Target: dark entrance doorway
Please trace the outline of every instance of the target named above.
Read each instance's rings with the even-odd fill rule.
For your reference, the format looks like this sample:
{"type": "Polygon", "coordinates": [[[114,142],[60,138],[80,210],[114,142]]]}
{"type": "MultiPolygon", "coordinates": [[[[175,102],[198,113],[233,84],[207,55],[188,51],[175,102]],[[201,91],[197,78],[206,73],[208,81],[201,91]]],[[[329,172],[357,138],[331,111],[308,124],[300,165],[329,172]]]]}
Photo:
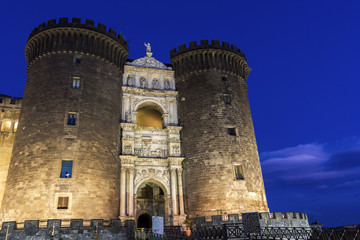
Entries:
{"type": "Polygon", "coordinates": [[[140,228],[151,228],[152,226],[152,219],[150,215],[148,214],[143,214],[139,216],[137,223],[137,227],[140,228]]]}

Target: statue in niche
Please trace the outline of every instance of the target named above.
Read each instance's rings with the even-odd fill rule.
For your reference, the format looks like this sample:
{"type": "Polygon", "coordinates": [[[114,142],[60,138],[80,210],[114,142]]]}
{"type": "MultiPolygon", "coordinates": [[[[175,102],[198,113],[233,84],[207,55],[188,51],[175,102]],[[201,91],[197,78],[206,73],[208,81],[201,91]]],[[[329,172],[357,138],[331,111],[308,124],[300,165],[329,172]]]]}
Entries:
{"type": "Polygon", "coordinates": [[[129,75],[127,78],[127,84],[128,86],[132,86],[133,84],[133,77],[129,75]]]}
{"type": "Polygon", "coordinates": [[[155,89],[159,89],[159,81],[156,79],[154,79],[152,83],[152,88],[155,89]]]}
{"type": "Polygon", "coordinates": [[[173,155],[178,156],[180,155],[180,147],[178,146],[172,146],[173,154],[173,155]]]}
{"type": "Polygon", "coordinates": [[[145,78],[141,78],[140,82],[141,86],[141,88],[147,88],[147,80],[145,78]]]}
{"type": "Polygon", "coordinates": [[[127,111],[125,115],[127,116],[125,116],[126,120],[126,122],[131,123],[132,121],[132,115],[130,111],[128,111],[128,113],[127,111]]]}
{"type": "Polygon", "coordinates": [[[170,87],[169,80],[165,80],[164,84],[165,86],[165,90],[169,90],[170,87]]]}

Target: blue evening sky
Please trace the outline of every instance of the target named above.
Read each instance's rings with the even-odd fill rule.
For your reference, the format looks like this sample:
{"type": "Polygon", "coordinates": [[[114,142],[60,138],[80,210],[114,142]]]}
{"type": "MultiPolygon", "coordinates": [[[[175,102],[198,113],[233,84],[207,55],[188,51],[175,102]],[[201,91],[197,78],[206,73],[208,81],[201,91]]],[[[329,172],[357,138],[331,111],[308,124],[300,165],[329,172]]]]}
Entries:
{"type": "Polygon", "coordinates": [[[29,33],[39,24],[52,18],[67,17],[80,17],[103,23],[124,35],[130,46],[130,58],[139,58],[145,55],[144,41],[150,42],[156,59],[169,63],[169,51],[181,44],[203,39],[216,39],[229,42],[242,49],[252,70],[248,79],[248,92],[263,171],[269,207],[271,211],[295,211],[308,213],[310,221],[318,220],[327,226],[334,226],[360,223],[360,54],[360,1],[318,1],[314,0],[230,1],[154,1],[69,1],[2,1],[0,12],[1,31],[0,44],[0,93],[15,96],[22,96],[26,80],[26,65],[24,49],[29,33]]]}

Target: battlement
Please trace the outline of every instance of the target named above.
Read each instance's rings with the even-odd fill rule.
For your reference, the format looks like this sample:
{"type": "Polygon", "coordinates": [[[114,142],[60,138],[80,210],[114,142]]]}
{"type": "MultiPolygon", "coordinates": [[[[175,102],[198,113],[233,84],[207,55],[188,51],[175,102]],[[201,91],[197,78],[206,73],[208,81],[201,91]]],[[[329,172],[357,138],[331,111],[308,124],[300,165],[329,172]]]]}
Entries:
{"type": "Polygon", "coordinates": [[[231,74],[239,76],[245,81],[249,73],[250,69],[247,64],[245,56],[243,52],[235,46],[225,42],[220,43],[218,40],[212,40],[210,44],[209,44],[208,40],[201,40],[200,45],[198,45],[196,41],[190,42],[188,47],[184,44],[179,46],[178,50],[173,48],[170,52],[171,61],[177,77],[189,74],[210,71],[219,71],[225,74],[231,74]]]}
{"type": "MultiPolygon", "coordinates": [[[[261,227],[309,227],[308,219],[307,214],[303,213],[291,212],[275,212],[271,213],[267,212],[259,213],[259,221],[261,227]]],[[[211,216],[211,221],[207,221],[206,217],[196,217],[196,226],[213,226],[223,224],[235,224],[242,223],[241,215],[237,214],[230,214],[228,215],[217,215],[211,216]]]]}
{"type": "Polygon", "coordinates": [[[0,107],[15,108],[21,108],[22,100],[22,98],[20,97],[14,97],[2,94],[0,94],[0,107]]]}
{"type": "Polygon", "coordinates": [[[90,30],[95,31],[108,36],[115,40],[116,41],[121,44],[128,50],[128,44],[125,40],[124,36],[121,33],[117,35],[116,31],[111,28],[107,29],[106,25],[102,24],[103,23],[98,23],[98,26],[96,27],[93,20],[88,20],[87,18],[83,24],[81,18],[73,17],[71,22],[69,22],[67,17],[63,17],[58,20],[54,19],[48,20],[47,23],[43,22],[33,29],[29,36],[29,40],[34,36],[39,33],[49,29],[56,28],[70,27],[73,28],[81,28],[90,30]]]}
{"type": "Polygon", "coordinates": [[[200,49],[219,49],[229,51],[239,55],[242,57],[246,60],[246,58],[243,52],[234,45],[231,45],[227,42],[222,41],[221,45],[219,40],[211,40],[211,41],[210,45],[208,40],[201,40],[199,46],[197,42],[198,41],[194,41],[190,42],[188,47],[187,48],[186,44],[179,45],[178,50],[175,48],[170,51],[170,58],[172,58],[181,54],[192,51],[200,49]]]}
{"type": "Polygon", "coordinates": [[[54,19],[50,20],[46,23],[42,23],[31,32],[25,50],[25,56],[30,68],[34,61],[43,56],[50,53],[84,53],[104,59],[115,65],[121,71],[123,71],[123,67],[128,55],[128,45],[121,34],[117,35],[116,31],[110,28],[107,32],[107,26],[98,22],[98,26],[94,26],[94,21],[90,20],[85,20],[85,23],[82,23],[80,18],[72,18],[72,22],[68,22],[68,18],[60,18],[58,22],[54,19]]]}
{"type": "Polygon", "coordinates": [[[133,220],[126,220],[122,227],[120,219],[113,219],[109,221],[105,221],[102,219],[93,219],[89,220],[77,219],[66,220],[54,219],[50,219],[46,221],[32,220],[27,220],[23,223],[18,224],[14,221],[10,222],[3,222],[0,233],[0,238],[3,239],[3,237],[8,236],[12,239],[28,239],[28,237],[34,236],[38,239],[48,239],[52,238],[56,239],[60,238],[71,239],[78,239],[79,236],[82,239],[94,239],[97,237],[108,239],[134,239],[135,233],[134,231],[135,225],[133,220]]]}

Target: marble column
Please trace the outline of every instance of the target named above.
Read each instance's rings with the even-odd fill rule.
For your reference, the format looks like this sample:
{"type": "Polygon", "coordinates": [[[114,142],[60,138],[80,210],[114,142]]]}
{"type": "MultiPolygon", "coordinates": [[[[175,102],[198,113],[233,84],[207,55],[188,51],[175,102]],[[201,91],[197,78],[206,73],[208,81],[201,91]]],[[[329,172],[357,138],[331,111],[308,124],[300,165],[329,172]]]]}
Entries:
{"type": "Polygon", "coordinates": [[[171,169],[171,197],[173,209],[173,216],[178,215],[178,211],[176,195],[177,191],[176,190],[176,180],[177,182],[176,175],[176,169],[171,169]]]}
{"type": "Polygon", "coordinates": [[[178,183],[179,199],[179,207],[180,211],[179,215],[183,215],[184,213],[184,209],[183,194],[182,177],[182,169],[178,168],[180,169],[177,169],[178,177],[178,183]]]}
{"type": "Polygon", "coordinates": [[[125,207],[126,199],[126,169],[125,167],[121,167],[120,186],[120,216],[126,216],[126,205],[125,207]]]}
{"type": "Polygon", "coordinates": [[[133,216],[134,214],[134,168],[130,168],[129,171],[128,192],[129,190],[128,207],[128,212],[129,216],[133,216]]]}

